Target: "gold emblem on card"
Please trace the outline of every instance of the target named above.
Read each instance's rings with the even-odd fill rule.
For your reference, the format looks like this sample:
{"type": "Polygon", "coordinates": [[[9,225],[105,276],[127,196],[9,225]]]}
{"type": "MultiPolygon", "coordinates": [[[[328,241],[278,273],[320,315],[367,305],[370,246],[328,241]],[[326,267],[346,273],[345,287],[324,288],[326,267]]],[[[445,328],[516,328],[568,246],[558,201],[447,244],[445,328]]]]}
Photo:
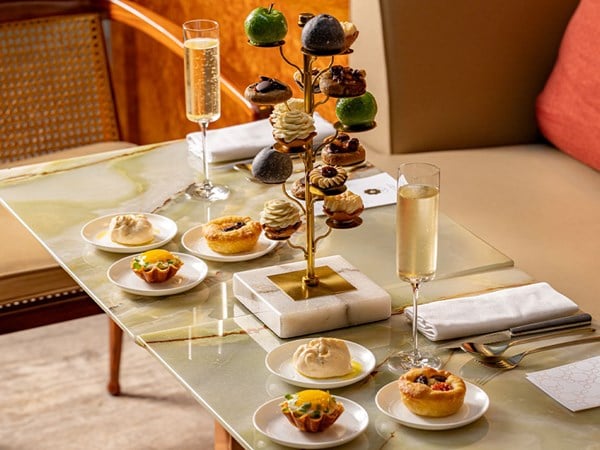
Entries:
{"type": "Polygon", "coordinates": [[[306,300],[329,295],[333,295],[355,290],[356,288],[332,269],[328,266],[315,267],[315,273],[319,281],[316,286],[309,286],[302,282],[303,278],[306,274],[305,270],[290,272],[268,276],[270,280],[295,301],[306,300]]]}

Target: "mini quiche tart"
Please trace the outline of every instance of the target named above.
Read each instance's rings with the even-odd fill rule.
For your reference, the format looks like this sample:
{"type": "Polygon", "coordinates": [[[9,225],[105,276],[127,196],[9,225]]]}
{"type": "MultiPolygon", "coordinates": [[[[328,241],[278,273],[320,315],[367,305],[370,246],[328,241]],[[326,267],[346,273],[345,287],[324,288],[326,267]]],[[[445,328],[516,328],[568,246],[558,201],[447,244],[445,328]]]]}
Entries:
{"type": "Polygon", "coordinates": [[[327,392],[320,390],[305,390],[292,394],[285,395],[285,401],[280,404],[281,410],[290,423],[302,431],[309,432],[319,432],[323,431],[332,425],[344,411],[343,405],[327,392]]]}
{"type": "Polygon", "coordinates": [[[132,260],[130,266],[134,273],[148,283],[158,283],[166,281],[173,277],[184,264],[179,258],[168,251],[163,249],[156,249],[147,251],[136,256],[132,260]]]}
{"type": "Polygon", "coordinates": [[[467,386],[461,378],[445,370],[438,370],[428,367],[411,369],[399,378],[398,385],[403,403],[413,413],[421,416],[432,417],[443,417],[451,415],[457,412],[463,404],[467,386]]]}

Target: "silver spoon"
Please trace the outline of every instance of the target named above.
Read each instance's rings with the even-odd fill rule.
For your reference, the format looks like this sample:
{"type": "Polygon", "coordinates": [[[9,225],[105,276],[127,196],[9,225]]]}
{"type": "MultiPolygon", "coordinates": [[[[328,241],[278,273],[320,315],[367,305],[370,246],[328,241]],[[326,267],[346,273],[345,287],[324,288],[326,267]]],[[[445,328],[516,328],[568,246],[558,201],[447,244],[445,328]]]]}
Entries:
{"type": "Polygon", "coordinates": [[[569,341],[531,349],[521,353],[508,357],[497,356],[493,357],[477,356],[477,354],[473,354],[478,362],[488,367],[504,369],[508,370],[517,367],[524,357],[531,354],[552,349],[594,342],[600,342],[600,335],[593,337],[569,341]]]}
{"type": "Polygon", "coordinates": [[[595,332],[594,328],[586,327],[588,328],[580,328],[532,337],[510,341],[503,341],[488,343],[464,342],[460,347],[462,350],[475,356],[479,355],[489,357],[498,356],[502,354],[509,348],[513,346],[541,340],[572,334],[595,332]]]}

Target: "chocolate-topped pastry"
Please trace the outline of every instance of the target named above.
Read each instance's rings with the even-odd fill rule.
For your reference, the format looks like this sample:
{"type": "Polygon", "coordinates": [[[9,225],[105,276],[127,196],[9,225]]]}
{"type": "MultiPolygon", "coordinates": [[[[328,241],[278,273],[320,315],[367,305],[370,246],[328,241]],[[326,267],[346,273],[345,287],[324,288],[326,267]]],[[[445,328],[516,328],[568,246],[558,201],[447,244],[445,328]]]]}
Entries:
{"type": "Polygon", "coordinates": [[[331,195],[339,193],[345,189],[344,184],[348,176],[346,171],[344,168],[337,166],[325,165],[323,166],[317,167],[310,171],[308,178],[310,185],[319,189],[326,195],[331,195]]]}
{"type": "Polygon", "coordinates": [[[366,91],[366,80],[365,82],[366,73],[364,70],[354,69],[338,65],[334,65],[326,72],[321,77],[319,83],[321,92],[331,97],[353,97],[363,95],[366,91]]]}
{"type": "Polygon", "coordinates": [[[252,84],[247,87],[244,94],[246,99],[256,104],[272,105],[286,101],[292,97],[292,92],[290,87],[284,83],[276,79],[264,76],[260,76],[261,81],[252,84]]]}
{"type": "Polygon", "coordinates": [[[344,30],[340,22],[333,16],[326,14],[320,14],[309,20],[302,29],[301,41],[304,48],[310,52],[321,54],[332,54],[339,53],[345,49],[345,37],[344,30]]]}
{"type": "Polygon", "coordinates": [[[366,156],[366,152],[360,141],[356,138],[352,138],[348,135],[344,133],[340,133],[336,136],[325,139],[327,143],[323,149],[321,155],[323,162],[330,165],[339,166],[346,166],[360,163],[364,161],[366,156]]]}

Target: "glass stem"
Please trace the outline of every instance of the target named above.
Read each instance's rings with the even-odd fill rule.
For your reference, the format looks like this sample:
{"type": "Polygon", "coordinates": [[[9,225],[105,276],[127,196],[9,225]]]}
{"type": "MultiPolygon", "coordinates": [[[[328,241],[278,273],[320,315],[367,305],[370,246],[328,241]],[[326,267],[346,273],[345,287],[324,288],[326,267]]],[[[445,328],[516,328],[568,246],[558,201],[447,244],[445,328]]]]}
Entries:
{"type": "Polygon", "coordinates": [[[420,283],[416,282],[411,284],[412,288],[413,300],[413,309],[412,332],[412,348],[413,358],[417,359],[420,356],[418,348],[418,338],[417,327],[418,307],[419,291],[420,283]]]}
{"type": "Polygon", "coordinates": [[[208,121],[201,121],[200,126],[202,134],[202,152],[203,170],[203,174],[204,178],[203,183],[204,186],[210,186],[211,184],[208,174],[209,166],[207,154],[207,136],[208,121]]]}

